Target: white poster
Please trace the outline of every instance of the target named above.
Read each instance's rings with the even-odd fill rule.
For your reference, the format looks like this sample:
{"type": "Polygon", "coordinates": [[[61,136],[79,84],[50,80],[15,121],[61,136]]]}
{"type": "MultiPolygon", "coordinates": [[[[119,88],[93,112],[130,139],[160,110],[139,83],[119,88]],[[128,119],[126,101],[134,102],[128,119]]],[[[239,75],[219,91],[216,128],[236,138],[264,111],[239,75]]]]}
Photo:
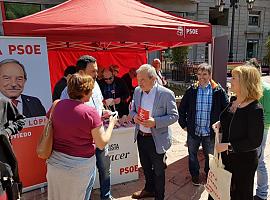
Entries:
{"type": "Polygon", "coordinates": [[[23,183],[24,188],[30,188],[37,187],[46,181],[45,175],[46,171],[45,162],[37,157],[36,152],[36,146],[46,120],[46,113],[52,103],[51,96],[50,79],[46,41],[46,38],[22,37],[0,37],[0,97],[9,99],[26,118],[26,124],[23,130],[17,134],[11,136],[13,147],[18,161],[20,178],[23,183]],[[34,165],[35,170],[32,170],[34,165]]]}
{"type": "Polygon", "coordinates": [[[0,63],[6,60],[7,63],[1,66],[0,75],[1,75],[0,86],[0,92],[2,96],[17,98],[21,95],[22,103],[18,108],[22,110],[27,118],[41,116],[51,105],[51,98],[50,79],[48,63],[47,47],[45,38],[17,37],[0,37],[0,63]],[[29,104],[27,110],[23,107],[29,104]],[[13,63],[17,61],[19,64],[13,63]],[[31,110],[35,107],[35,111],[31,110]],[[31,105],[32,101],[34,105],[31,105]]]}

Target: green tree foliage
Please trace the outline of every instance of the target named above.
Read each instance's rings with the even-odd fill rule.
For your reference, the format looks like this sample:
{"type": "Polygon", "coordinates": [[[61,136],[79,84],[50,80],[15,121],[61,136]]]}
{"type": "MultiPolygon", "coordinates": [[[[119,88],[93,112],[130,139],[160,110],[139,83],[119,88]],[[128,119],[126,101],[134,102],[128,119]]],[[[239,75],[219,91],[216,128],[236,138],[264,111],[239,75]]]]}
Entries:
{"type": "Polygon", "coordinates": [[[184,63],[187,59],[189,48],[188,46],[184,46],[182,47],[177,47],[172,49],[172,61],[176,63],[184,63]]]}
{"type": "Polygon", "coordinates": [[[33,14],[37,12],[41,11],[41,5],[39,4],[33,4],[15,3],[9,3],[5,2],[4,6],[5,6],[6,19],[9,20],[20,18],[25,16],[33,14]]]}

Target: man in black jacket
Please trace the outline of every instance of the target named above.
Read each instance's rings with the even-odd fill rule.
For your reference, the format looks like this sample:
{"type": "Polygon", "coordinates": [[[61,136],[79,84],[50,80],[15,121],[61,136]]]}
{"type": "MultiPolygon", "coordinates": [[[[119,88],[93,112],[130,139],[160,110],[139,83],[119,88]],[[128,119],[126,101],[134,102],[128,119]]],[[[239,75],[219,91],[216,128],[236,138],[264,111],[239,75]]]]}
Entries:
{"type": "Polygon", "coordinates": [[[52,97],[53,101],[58,100],[56,99],[60,99],[62,92],[67,85],[67,80],[69,76],[75,73],[76,73],[76,67],[74,66],[68,66],[65,70],[64,72],[64,76],[56,83],[54,88],[52,97]]]}
{"type": "Polygon", "coordinates": [[[132,81],[136,76],[136,70],[135,68],[131,68],[128,73],[124,74],[121,78],[126,84],[127,88],[128,88],[130,97],[129,96],[128,104],[130,103],[133,97],[134,90],[135,88],[132,83],[132,81]]]}
{"type": "Polygon", "coordinates": [[[200,168],[198,160],[197,155],[200,145],[202,145],[205,158],[205,166],[204,170],[207,176],[209,169],[209,159],[208,155],[209,153],[213,154],[214,146],[214,133],[212,128],[212,124],[218,121],[220,113],[222,112],[229,103],[227,95],[223,88],[218,84],[214,82],[211,78],[212,70],[210,65],[206,63],[198,65],[198,73],[197,71],[198,82],[188,88],[184,95],[182,99],[178,110],[179,112],[179,123],[182,128],[188,133],[187,139],[187,143],[189,155],[189,170],[192,177],[192,183],[197,186],[200,185],[199,174],[199,170],[200,168]]]}
{"type": "Polygon", "coordinates": [[[121,79],[113,75],[113,72],[111,68],[107,69],[104,69],[103,74],[103,78],[101,82],[100,83],[100,87],[102,94],[104,98],[104,104],[112,110],[114,110],[114,106],[118,112],[120,117],[124,115],[128,115],[129,114],[128,103],[127,103],[129,96],[129,92],[125,82],[121,79]]]}

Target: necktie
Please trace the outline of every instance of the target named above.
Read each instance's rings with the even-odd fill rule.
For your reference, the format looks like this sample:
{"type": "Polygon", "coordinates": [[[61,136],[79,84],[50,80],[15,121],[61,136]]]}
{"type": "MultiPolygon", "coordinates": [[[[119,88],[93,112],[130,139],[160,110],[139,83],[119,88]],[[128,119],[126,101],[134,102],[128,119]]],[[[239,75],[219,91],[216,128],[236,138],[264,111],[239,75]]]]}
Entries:
{"type": "Polygon", "coordinates": [[[16,108],[17,106],[19,101],[16,99],[11,99],[11,101],[16,108]]]}

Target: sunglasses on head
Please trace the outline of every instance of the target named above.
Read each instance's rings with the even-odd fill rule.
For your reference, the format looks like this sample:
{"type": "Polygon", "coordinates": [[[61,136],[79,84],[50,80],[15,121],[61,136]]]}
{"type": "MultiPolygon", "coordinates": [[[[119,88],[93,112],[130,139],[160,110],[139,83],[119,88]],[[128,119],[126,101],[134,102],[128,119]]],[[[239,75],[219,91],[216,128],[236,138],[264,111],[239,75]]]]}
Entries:
{"type": "Polygon", "coordinates": [[[112,76],[108,78],[104,78],[104,80],[112,80],[113,78],[113,76],[112,76]]]}

